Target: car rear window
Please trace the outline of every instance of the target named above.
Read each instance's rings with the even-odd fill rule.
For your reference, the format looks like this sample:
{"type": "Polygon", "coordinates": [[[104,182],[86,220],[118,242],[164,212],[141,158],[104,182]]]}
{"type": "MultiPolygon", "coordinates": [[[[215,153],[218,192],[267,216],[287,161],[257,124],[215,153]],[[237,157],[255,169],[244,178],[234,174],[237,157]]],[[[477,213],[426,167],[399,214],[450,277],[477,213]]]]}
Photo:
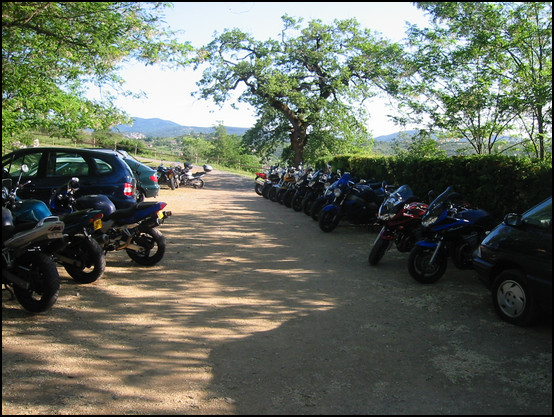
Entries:
{"type": "Polygon", "coordinates": [[[50,154],[47,164],[46,173],[46,177],[71,177],[75,176],[77,177],[89,175],[90,169],[88,163],[80,154],[73,153],[58,152],[54,154],[50,154]]]}

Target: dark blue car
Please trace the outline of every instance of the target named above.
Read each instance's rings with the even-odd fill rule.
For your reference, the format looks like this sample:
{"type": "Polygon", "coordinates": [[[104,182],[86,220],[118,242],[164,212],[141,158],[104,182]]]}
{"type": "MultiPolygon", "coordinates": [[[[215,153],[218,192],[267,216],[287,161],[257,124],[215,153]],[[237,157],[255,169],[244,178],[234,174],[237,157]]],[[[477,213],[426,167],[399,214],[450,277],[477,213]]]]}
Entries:
{"type": "Polygon", "coordinates": [[[515,325],[526,326],[533,324],[542,313],[552,314],[552,196],[520,215],[512,213],[506,215],[503,222],[499,225],[483,240],[473,256],[473,265],[480,279],[491,291],[493,307],[502,320],[515,325]]]}
{"type": "Polygon", "coordinates": [[[67,183],[73,177],[79,177],[79,195],[98,194],[105,194],[113,201],[117,208],[126,208],[136,204],[135,196],[136,180],[131,170],[118,153],[111,150],[100,150],[54,147],[36,147],[17,150],[2,156],[3,176],[8,176],[15,180],[19,177],[21,165],[26,164],[30,170],[22,174],[21,183],[28,183],[18,191],[18,196],[23,199],[32,198],[41,200],[47,203],[55,190],[67,183]]]}

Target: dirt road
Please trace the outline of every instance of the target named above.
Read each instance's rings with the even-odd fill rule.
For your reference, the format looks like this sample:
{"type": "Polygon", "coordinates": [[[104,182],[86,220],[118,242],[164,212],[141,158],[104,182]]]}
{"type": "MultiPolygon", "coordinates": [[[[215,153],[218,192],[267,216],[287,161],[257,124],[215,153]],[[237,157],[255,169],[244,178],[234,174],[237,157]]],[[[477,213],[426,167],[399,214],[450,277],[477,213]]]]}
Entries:
{"type": "Polygon", "coordinates": [[[376,234],[343,224],[331,233],[323,233],[311,218],[254,194],[252,179],[214,171],[207,175],[205,189],[162,189],[158,200],[167,202],[173,216],[159,229],[167,239],[167,253],[159,264],[148,268],[137,266],[122,252],[108,254],[106,274],[94,284],[78,285],[60,268],[62,283],[59,300],[48,313],[31,317],[14,301],[2,300],[2,414],[552,414],[552,324],[550,319],[530,329],[507,325],[495,317],[488,293],[471,271],[459,271],[449,264],[446,275],[433,286],[418,285],[406,272],[407,255],[391,250],[377,267],[369,267],[367,257],[376,234]]]}

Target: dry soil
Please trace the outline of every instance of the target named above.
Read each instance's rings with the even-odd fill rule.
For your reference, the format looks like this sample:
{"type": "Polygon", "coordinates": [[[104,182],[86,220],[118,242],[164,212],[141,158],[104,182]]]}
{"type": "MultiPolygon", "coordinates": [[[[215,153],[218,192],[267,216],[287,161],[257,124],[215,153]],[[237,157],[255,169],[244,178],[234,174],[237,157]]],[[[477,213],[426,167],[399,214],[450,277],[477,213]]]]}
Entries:
{"type": "Polygon", "coordinates": [[[407,274],[407,254],[392,249],[375,268],[368,265],[367,257],[376,233],[345,224],[325,234],[310,217],[254,194],[254,179],[216,171],[207,174],[205,188],[161,189],[158,200],[165,201],[173,214],[160,229],[167,240],[167,252],[160,263],[152,267],[139,267],[124,252],[108,253],[106,274],[93,284],[77,284],[59,267],[62,282],[59,299],[49,312],[30,316],[14,301],[2,298],[2,414],[543,414],[552,415],[552,330],[550,318],[529,329],[502,323],[493,312],[489,294],[472,271],[460,271],[449,265],[446,274],[434,285],[420,285],[407,274]]]}

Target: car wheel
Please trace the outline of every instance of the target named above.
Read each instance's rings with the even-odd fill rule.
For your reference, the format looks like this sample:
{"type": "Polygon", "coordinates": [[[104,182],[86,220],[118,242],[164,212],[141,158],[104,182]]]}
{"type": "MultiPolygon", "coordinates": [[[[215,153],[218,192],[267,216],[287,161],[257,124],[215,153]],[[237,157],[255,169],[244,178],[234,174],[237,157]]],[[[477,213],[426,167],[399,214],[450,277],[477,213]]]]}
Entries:
{"type": "Polygon", "coordinates": [[[520,326],[528,326],[534,323],[538,316],[539,310],[528,283],[523,273],[519,270],[511,269],[502,272],[496,277],[491,288],[492,292],[492,300],[495,311],[501,319],[509,323],[520,326]]]}
{"type": "Polygon", "coordinates": [[[135,195],[136,202],[139,203],[143,201],[144,201],[145,196],[143,192],[138,188],[136,188],[135,195]]]}

